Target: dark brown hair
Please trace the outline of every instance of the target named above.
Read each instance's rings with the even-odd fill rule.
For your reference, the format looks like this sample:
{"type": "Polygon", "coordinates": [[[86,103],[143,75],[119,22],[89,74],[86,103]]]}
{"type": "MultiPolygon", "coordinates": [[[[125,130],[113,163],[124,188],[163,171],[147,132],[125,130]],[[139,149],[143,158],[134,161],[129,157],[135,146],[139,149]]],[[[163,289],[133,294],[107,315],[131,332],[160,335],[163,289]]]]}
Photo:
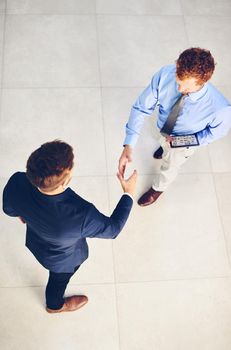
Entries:
{"type": "Polygon", "coordinates": [[[74,156],[72,147],[66,143],[62,141],[58,140],[53,140],[55,141],[45,143],[32,153],[27,161],[26,169],[26,174],[29,180],[34,186],[38,187],[47,192],[54,190],[62,184],[69,173],[73,166],[73,162],[74,156]]]}
{"type": "Polygon", "coordinates": [[[213,73],[215,68],[215,64],[214,59],[209,50],[198,48],[189,48],[181,53],[179,57],[176,62],[176,71],[177,77],[181,80],[188,78],[195,78],[198,80],[198,84],[202,84],[209,80],[213,73]]]}

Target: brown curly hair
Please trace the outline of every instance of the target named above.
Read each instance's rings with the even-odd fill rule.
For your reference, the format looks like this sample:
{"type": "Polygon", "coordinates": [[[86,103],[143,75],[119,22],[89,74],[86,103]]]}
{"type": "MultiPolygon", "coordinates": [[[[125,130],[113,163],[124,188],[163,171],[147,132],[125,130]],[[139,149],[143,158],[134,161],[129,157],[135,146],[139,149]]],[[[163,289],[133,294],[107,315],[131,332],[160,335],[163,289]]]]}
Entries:
{"type": "Polygon", "coordinates": [[[26,173],[27,177],[31,183],[35,186],[40,188],[46,192],[54,190],[62,184],[72,168],[74,163],[73,162],[74,156],[72,147],[66,143],[62,141],[58,140],[53,140],[55,141],[45,143],[36,150],[31,154],[27,161],[26,169],[26,173]]]}
{"type": "Polygon", "coordinates": [[[189,78],[196,78],[198,84],[203,84],[210,79],[213,73],[215,68],[215,64],[214,59],[209,50],[207,50],[196,47],[197,48],[190,48],[182,52],[176,62],[176,72],[178,79],[183,80],[189,78]]]}

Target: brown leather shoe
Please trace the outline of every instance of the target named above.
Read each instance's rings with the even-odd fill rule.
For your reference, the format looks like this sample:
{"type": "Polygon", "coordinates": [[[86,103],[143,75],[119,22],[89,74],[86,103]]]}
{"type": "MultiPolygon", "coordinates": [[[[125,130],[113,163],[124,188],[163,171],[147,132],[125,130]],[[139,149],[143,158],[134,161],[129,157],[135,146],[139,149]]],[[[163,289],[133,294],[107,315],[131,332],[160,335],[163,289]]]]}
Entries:
{"type": "Polygon", "coordinates": [[[158,198],[163,192],[157,191],[156,191],[152,188],[151,188],[146,192],[139,198],[138,203],[141,206],[147,206],[155,202],[158,198]]]}
{"type": "Polygon", "coordinates": [[[63,307],[57,310],[51,309],[50,310],[47,306],[45,310],[49,313],[56,313],[65,312],[74,311],[82,307],[88,302],[88,298],[85,296],[80,295],[82,296],[73,295],[75,296],[68,297],[64,299],[65,301],[63,307]]]}

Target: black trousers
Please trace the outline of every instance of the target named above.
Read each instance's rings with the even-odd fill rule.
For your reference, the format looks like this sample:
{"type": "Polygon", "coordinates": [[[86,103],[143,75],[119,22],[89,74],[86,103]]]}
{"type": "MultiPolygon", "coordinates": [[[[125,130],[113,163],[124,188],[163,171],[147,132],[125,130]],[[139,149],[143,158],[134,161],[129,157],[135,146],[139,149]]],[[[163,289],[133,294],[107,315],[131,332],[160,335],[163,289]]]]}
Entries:
{"type": "Polygon", "coordinates": [[[80,265],[75,267],[75,269],[73,273],[57,273],[50,271],[49,272],[49,277],[45,292],[46,300],[46,304],[48,308],[56,310],[60,309],[63,306],[64,302],[64,298],[63,298],[65,291],[70,279],[78,269],[79,269],[80,265]]]}

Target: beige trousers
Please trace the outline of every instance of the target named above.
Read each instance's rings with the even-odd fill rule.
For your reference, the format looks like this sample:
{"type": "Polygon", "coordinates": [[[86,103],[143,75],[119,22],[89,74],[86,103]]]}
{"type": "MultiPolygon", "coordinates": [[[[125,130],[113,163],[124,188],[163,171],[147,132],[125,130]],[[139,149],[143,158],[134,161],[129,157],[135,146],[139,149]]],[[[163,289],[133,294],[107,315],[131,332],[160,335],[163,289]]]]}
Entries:
{"type": "Polygon", "coordinates": [[[180,169],[180,168],[195,151],[199,147],[187,147],[171,148],[168,142],[167,143],[165,139],[162,135],[159,140],[160,144],[164,151],[162,158],[162,162],[159,174],[156,174],[153,180],[152,188],[157,191],[161,191],[161,192],[166,190],[170,183],[174,181],[180,169]]]}

